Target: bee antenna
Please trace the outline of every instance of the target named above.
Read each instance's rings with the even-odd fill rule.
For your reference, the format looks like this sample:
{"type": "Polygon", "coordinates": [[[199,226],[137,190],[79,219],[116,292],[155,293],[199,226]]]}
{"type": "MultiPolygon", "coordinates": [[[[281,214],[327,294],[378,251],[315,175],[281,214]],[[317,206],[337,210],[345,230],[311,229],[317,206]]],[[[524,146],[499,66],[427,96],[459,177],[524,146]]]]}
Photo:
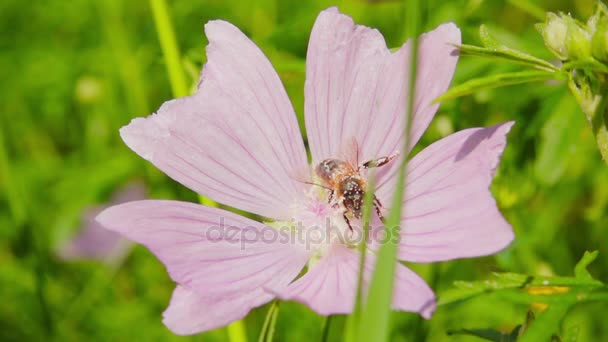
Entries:
{"type": "Polygon", "coordinates": [[[332,189],[328,187],[323,185],[312,182],[307,181],[303,181],[301,182],[307,184],[321,187],[328,190],[330,190],[332,189]]]}

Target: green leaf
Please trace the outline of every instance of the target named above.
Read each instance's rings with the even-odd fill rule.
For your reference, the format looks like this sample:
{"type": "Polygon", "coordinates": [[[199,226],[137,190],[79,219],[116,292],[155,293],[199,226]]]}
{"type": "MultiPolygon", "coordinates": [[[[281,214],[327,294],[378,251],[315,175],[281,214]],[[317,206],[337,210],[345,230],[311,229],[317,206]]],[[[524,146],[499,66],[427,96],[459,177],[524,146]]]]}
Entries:
{"type": "MultiPolygon", "coordinates": [[[[541,303],[548,304],[548,308],[534,320],[529,319],[522,327],[522,337],[519,341],[548,341],[558,330],[560,322],[572,306],[583,301],[591,301],[608,300],[608,291],[603,283],[592,278],[585,268],[598,257],[598,251],[593,252],[586,252],[574,269],[575,277],[535,277],[522,274],[508,273],[495,273],[491,280],[472,282],[455,282],[456,289],[449,290],[440,295],[438,305],[442,305],[471,298],[478,295],[491,292],[503,294],[505,298],[514,302],[531,303],[541,303]]],[[[488,333],[488,330],[467,330],[467,332],[488,333]]],[[[498,336],[490,334],[483,338],[498,336]]]]}
{"type": "Polygon", "coordinates": [[[559,181],[562,175],[567,169],[570,162],[577,151],[576,147],[580,142],[580,135],[582,130],[586,128],[586,124],[577,105],[572,96],[567,94],[551,105],[550,110],[551,112],[549,117],[544,123],[540,133],[540,139],[538,155],[534,163],[534,169],[537,180],[541,183],[551,185],[559,181]]]}
{"type": "Polygon", "coordinates": [[[447,335],[465,335],[474,336],[488,341],[501,342],[514,342],[517,340],[512,337],[510,333],[503,333],[495,330],[489,329],[461,329],[459,330],[447,331],[447,335]]]}
{"type": "Polygon", "coordinates": [[[519,342],[525,342],[548,341],[550,340],[552,336],[558,332],[561,321],[573,303],[569,302],[558,302],[552,304],[533,321],[529,327],[523,334],[519,340],[519,342]]]}
{"type": "Polygon", "coordinates": [[[482,90],[495,88],[505,86],[525,83],[550,80],[558,78],[559,74],[554,72],[542,71],[520,71],[516,72],[504,73],[474,79],[453,87],[436,99],[435,102],[441,102],[477,92],[482,90]]]}
{"type": "Polygon", "coordinates": [[[483,45],[487,48],[494,48],[492,49],[500,48],[501,44],[492,36],[485,25],[481,25],[479,29],[480,40],[481,40],[483,45]]]}
{"type": "Polygon", "coordinates": [[[521,64],[541,70],[557,72],[559,68],[547,61],[514,49],[509,48],[503,45],[497,46],[493,44],[498,44],[487,31],[488,30],[484,28],[482,40],[484,44],[490,44],[490,47],[483,47],[465,44],[458,46],[461,55],[465,55],[474,56],[495,58],[512,62],[517,64],[521,64]]]}
{"type": "Polygon", "coordinates": [[[592,58],[585,59],[577,60],[567,62],[563,64],[562,69],[569,71],[577,69],[584,69],[589,72],[602,73],[608,73],[608,66],[592,58]]]}
{"type": "Polygon", "coordinates": [[[587,270],[588,265],[594,261],[597,257],[599,253],[597,250],[592,252],[586,251],[584,255],[580,261],[576,265],[574,271],[576,279],[589,280],[595,280],[587,270]]]}
{"type": "MultiPolygon", "coordinates": [[[[591,278],[567,277],[550,277],[532,276],[514,273],[494,273],[491,279],[482,281],[470,282],[458,281],[454,283],[455,287],[445,291],[439,295],[438,305],[444,305],[469,299],[485,293],[496,292],[515,289],[523,295],[525,293],[519,290],[533,291],[543,287],[546,293],[557,295],[563,294],[557,290],[552,292],[552,289],[561,287],[582,288],[589,290],[603,286],[603,283],[591,278]]],[[[548,295],[545,294],[526,297],[526,303],[548,295]]]]}

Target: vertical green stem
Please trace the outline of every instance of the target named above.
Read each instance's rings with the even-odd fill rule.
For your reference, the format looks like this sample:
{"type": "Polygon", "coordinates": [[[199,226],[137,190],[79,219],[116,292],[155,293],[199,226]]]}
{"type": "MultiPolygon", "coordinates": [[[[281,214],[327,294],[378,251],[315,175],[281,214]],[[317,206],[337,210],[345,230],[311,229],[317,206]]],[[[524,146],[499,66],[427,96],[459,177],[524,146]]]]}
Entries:
{"type": "MultiPolygon", "coordinates": [[[[184,69],[181,62],[180,54],[172,23],[166,2],[163,0],[150,0],[150,4],[153,14],[156,28],[165,61],[173,95],[177,97],[182,97],[190,94],[189,88],[185,76],[184,69]]],[[[231,342],[246,342],[247,339],[244,325],[242,321],[237,321],[227,327],[227,333],[228,337],[231,342]]],[[[204,205],[214,207],[218,206],[215,202],[199,194],[199,202],[204,205]]]]}
{"type": "Polygon", "coordinates": [[[54,333],[53,320],[46,295],[46,287],[47,265],[48,256],[42,246],[40,240],[33,232],[30,224],[26,223],[22,229],[28,241],[30,241],[33,254],[35,260],[33,270],[35,279],[36,291],[36,295],[40,308],[40,312],[43,328],[51,341],[54,333]]]}
{"type": "Polygon", "coordinates": [[[160,43],[163,53],[172,90],[174,96],[179,97],[187,96],[189,93],[189,89],[181,63],[180,55],[172,23],[166,2],[163,0],[150,0],[150,5],[153,13],[155,25],[160,43]]]}
{"type": "Polygon", "coordinates": [[[420,4],[417,0],[407,1],[408,34],[412,37],[410,59],[410,67],[408,75],[403,75],[409,79],[408,93],[406,108],[406,123],[404,135],[403,149],[404,157],[401,162],[397,177],[397,182],[391,208],[386,221],[389,239],[380,246],[374,271],[370,286],[368,299],[365,306],[359,335],[361,341],[387,341],[390,331],[390,315],[395,272],[397,262],[398,242],[403,206],[403,196],[405,192],[407,161],[407,154],[410,150],[410,135],[415,97],[415,85],[417,66],[420,4]]]}
{"type": "Polygon", "coordinates": [[[273,340],[274,336],[276,321],[278,316],[279,306],[279,300],[274,300],[270,305],[270,307],[268,311],[264,322],[262,328],[258,341],[261,342],[270,342],[273,340]]]}
{"type": "MultiPolygon", "coordinates": [[[[189,88],[185,76],[184,70],[181,63],[180,54],[168,8],[164,0],[150,0],[150,5],[153,13],[155,24],[161,47],[164,57],[170,81],[172,91],[174,96],[181,97],[189,95],[189,88]]],[[[218,205],[211,200],[199,194],[199,202],[204,205],[214,207],[218,205]]]]}
{"type": "Polygon", "coordinates": [[[327,316],[325,322],[321,341],[324,342],[328,341],[330,329],[331,329],[331,325],[333,316],[331,315],[329,316],[327,316]]]}
{"type": "Polygon", "coordinates": [[[238,321],[231,324],[227,327],[227,332],[229,341],[234,342],[247,342],[247,339],[245,327],[242,320],[238,321]]]}
{"type": "Polygon", "coordinates": [[[357,329],[360,325],[361,313],[363,306],[364,288],[363,290],[364,274],[364,269],[366,261],[367,246],[369,238],[370,220],[372,214],[375,183],[375,174],[373,169],[369,172],[367,190],[365,193],[364,202],[363,222],[362,241],[359,242],[359,253],[360,261],[358,271],[358,275],[355,298],[355,305],[353,313],[347,318],[345,341],[357,341],[357,329]]]}

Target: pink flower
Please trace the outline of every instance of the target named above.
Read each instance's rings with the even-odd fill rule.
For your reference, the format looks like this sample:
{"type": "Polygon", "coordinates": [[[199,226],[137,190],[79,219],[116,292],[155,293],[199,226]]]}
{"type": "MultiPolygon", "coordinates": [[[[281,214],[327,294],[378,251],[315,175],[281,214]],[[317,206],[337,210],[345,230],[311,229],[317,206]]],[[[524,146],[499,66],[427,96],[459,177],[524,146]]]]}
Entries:
{"type": "Polygon", "coordinates": [[[145,187],[143,183],[133,182],[122,188],[113,195],[108,204],[92,207],[85,210],[83,217],[84,225],[77,234],[66,241],[59,248],[58,253],[60,257],[66,260],[91,259],[96,259],[102,261],[111,266],[115,265],[118,261],[123,259],[132,247],[132,243],[124,238],[118,233],[104,229],[94,218],[105,209],[111,206],[132,201],[145,199],[145,187]]]}
{"type": "MultiPolygon", "coordinates": [[[[305,91],[306,128],[313,162],[309,164],[296,117],[282,83],[263,53],[237,28],[223,20],[206,23],[208,63],[204,66],[197,94],[164,103],[156,114],[134,120],[120,132],[127,145],[178,182],[221,203],[268,218],[266,225],[224,210],[184,202],[151,200],[134,202],[110,208],[97,217],[104,226],[148,247],[165,265],[177,285],[163,321],[176,334],[190,334],[221,327],[244,317],[250,310],[275,298],[300,301],[321,315],[349,313],[353,309],[359,258],[355,242],[343,239],[357,234],[361,223],[351,214],[352,234],[342,215],[344,207],[328,204],[328,191],[307,181],[318,181],[312,169],[326,158],[355,160],[347,153],[350,142],[356,141],[358,160],[365,161],[391,155],[402,146],[409,63],[408,43],[392,54],[377,30],[355,25],[351,19],[332,8],[320,13],[313,28],[308,49],[305,91]],[[296,279],[306,265],[308,272],[296,279]]],[[[486,128],[467,129],[442,139],[416,155],[409,163],[405,216],[402,221],[399,258],[406,261],[429,262],[492,254],[506,247],[513,238],[512,229],[499,212],[488,188],[512,123],[486,128]]],[[[457,60],[453,44],[460,44],[460,30],[453,24],[445,24],[421,37],[415,105],[411,135],[412,147],[426,129],[439,105],[431,102],[448,88],[457,60]]],[[[428,319],[436,307],[434,293],[419,276],[401,264],[397,267],[393,306],[397,310],[417,312],[428,319]]],[[[376,197],[383,203],[390,203],[399,162],[395,160],[377,169],[376,197]]],[[[371,250],[365,270],[366,282],[374,263],[374,254],[371,250]]]]}

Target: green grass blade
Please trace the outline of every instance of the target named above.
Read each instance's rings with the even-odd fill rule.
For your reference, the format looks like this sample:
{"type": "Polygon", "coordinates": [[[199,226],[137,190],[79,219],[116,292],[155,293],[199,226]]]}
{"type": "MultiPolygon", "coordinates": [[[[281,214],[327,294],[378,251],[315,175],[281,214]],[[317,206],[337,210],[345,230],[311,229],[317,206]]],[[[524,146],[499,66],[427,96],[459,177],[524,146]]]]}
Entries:
{"type": "Polygon", "coordinates": [[[364,199],[363,226],[362,240],[359,246],[360,259],[356,292],[355,306],[352,314],[347,317],[346,328],[345,341],[357,341],[357,327],[360,326],[361,314],[363,306],[363,291],[364,265],[365,265],[367,245],[369,236],[370,220],[372,214],[375,182],[375,174],[372,168],[368,178],[368,191],[366,191],[364,199]]]}
{"type": "MultiPolygon", "coordinates": [[[[399,170],[393,201],[385,225],[388,230],[389,238],[379,249],[376,263],[370,284],[368,297],[363,311],[358,335],[361,341],[388,341],[390,330],[390,317],[394,277],[397,260],[398,244],[393,241],[392,237],[398,237],[402,212],[402,199],[405,192],[407,158],[403,158],[399,170]]],[[[415,82],[417,67],[419,25],[420,1],[409,1],[406,6],[408,21],[408,35],[412,37],[409,77],[409,88],[408,101],[406,105],[407,123],[405,129],[403,151],[410,151],[409,141],[412,113],[414,108],[415,82]]]]}
{"type": "Polygon", "coordinates": [[[188,96],[189,90],[182,65],[179,51],[172,23],[166,2],[163,0],[150,0],[150,6],[153,13],[155,25],[168,72],[169,78],[174,96],[179,97],[188,96]]]}
{"type": "Polygon", "coordinates": [[[273,340],[274,333],[276,321],[278,316],[279,306],[279,300],[274,300],[270,305],[263,324],[258,341],[261,342],[269,342],[273,340]]]}
{"type": "MultiPolygon", "coordinates": [[[[171,20],[166,2],[163,0],[150,0],[150,6],[152,10],[156,29],[165,61],[173,95],[177,97],[181,97],[189,95],[190,91],[185,76],[184,69],[181,62],[180,54],[171,20]]],[[[204,205],[216,207],[217,205],[215,202],[199,194],[199,202],[204,205]]]]}

